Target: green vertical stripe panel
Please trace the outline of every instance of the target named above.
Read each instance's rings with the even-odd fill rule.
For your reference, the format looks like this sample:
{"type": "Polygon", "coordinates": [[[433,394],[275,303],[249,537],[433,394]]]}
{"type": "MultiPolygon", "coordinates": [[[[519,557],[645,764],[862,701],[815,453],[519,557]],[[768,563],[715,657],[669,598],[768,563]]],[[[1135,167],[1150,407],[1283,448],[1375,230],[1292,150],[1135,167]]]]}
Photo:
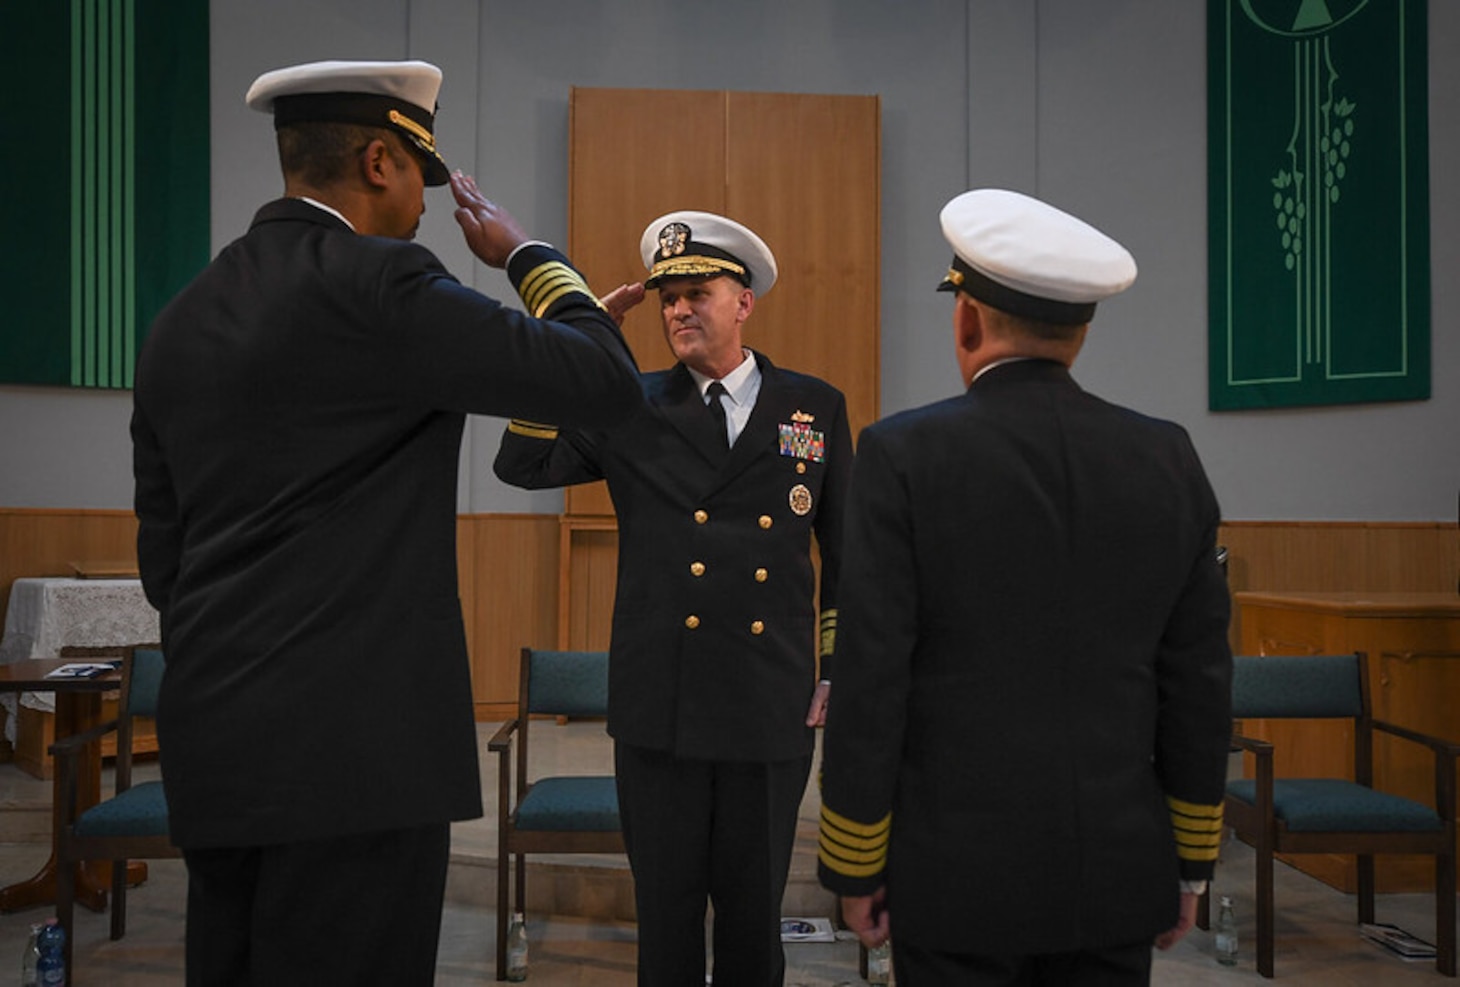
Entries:
{"type": "Polygon", "coordinates": [[[112,30],[111,8],[116,0],[97,0],[95,37],[97,65],[92,96],[94,108],[94,143],[96,159],[96,234],[91,253],[91,275],[96,285],[97,299],[95,320],[89,330],[95,351],[95,372],[90,384],[104,387],[109,363],[109,333],[111,294],[110,269],[107,257],[112,225],[109,194],[110,186],[110,106],[109,91],[113,69],[111,38],[112,30]]]}
{"type": "Polygon", "coordinates": [[[73,98],[80,100],[81,112],[80,144],[76,151],[82,162],[81,265],[73,274],[83,284],[83,302],[81,311],[72,316],[80,319],[81,359],[82,364],[81,377],[75,383],[90,386],[95,384],[95,347],[94,332],[97,303],[94,269],[97,205],[96,199],[95,104],[96,47],[95,28],[95,7],[97,0],[85,0],[80,21],[74,28],[82,34],[83,79],[79,92],[73,98]]]}
{"type": "Polygon", "coordinates": [[[8,186],[28,192],[0,198],[0,228],[24,233],[0,239],[0,297],[7,298],[7,317],[0,321],[0,382],[106,387],[130,387],[136,355],[152,318],[206,263],[209,255],[208,62],[208,0],[140,4],[133,0],[70,0],[60,3],[0,2],[0,115],[26,121],[26,143],[43,153],[7,156],[4,166],[8,186]],[[36,114],[37,92],[50,94],[63,112],[36,114]]]}
{"type": "Polygon", "coordinates": [[[68,27],[70,55],[69,118],[70,125],[67,146],[70,165],[70,223],[68,280],[70,301],[68,325],[70,342],[68,383],[75,385],[83,382],[81,322],[76,316],[83,306],[85,285],[79,274],[82,268],[84,200],[83,195],[83,159],[79,151],[84,123],[80,96],[83,91],[85,54],[79,25],[83,22],[83,0],[71,0],[68,27]]]}
{"type": "Polygon", "coordinates": [[[123,185],[122,218],[128,234],[123,239],[123,264],[126,272],[122,305],[126,321],[123,336],[124,357],[118,386],[130,388],[133,383],[137,352],[135,270],[136,257],[135,244],[135,163],[137,159],[135,140],[136,109],[135,104],[136,40],[134,0],[125,0],[124,44],[128,69],[126,76],[126,93],[123,102],[123,130],[124,136],[122,160],[126,169],[126,180],[123,185]]]}
{"type": "Polygon", "coordinates": [[[108,360],[105,374],[101,382],[105,386],[119,386],[121,379],[120,367],[123,356],[122,336],[124,321],[121,309],[123,294],[122,286],[126,273],[123,267],[121,245],[123,236],[121,183],[124,175],[121,153],[123,145],[121,105],[126,92],[125,77],[127,69],[122,46],[125,28],[123,4],[116,1],[113,22],[108,36],[111,51],[107,98],[108,174],[107,206],[109,218],[109,236],[105,255],[108,287],[108,314],[106,327],[108,360]]]}

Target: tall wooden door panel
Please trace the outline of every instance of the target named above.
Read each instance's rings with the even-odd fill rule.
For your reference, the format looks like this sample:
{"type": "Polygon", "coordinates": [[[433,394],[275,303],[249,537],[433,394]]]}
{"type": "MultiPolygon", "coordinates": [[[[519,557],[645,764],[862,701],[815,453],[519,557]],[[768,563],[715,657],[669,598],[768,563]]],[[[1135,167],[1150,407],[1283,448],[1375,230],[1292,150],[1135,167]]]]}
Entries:
{"type": "Polygon", "coordinates": [[[763,351],[776,363],[815,374],[837,385],[846,396],[853,435],[877,418],[879,391],[879,246],[877,101],[867,97],[732,93],[728,103],[728,128],[735,137],[728,145],[726,212],[755,229],[776,253],[780,275],[775,289],[758,304],[746,331],[747,345],[763,351]]]}
{"type": "MultiPolygon", "coordinates": [[[[880,111],[877,97],[768,93],[574,88],[571,95],[569,253],[599,294],[646,276],[638,246],[641,233],[655,217],[683,208],[727,214],[758,232],[775,254],[779,271],[774,289],[758,302],[745,330],[745,343],[780,365],[824,378],[845,392],[853,435],[877,418],[879,394],[879,293],[880,111]]],[[[602,593],[575,593],[587,573],[612,560],[617,532],[591,520],[612,517],[612,505],[603,483],[572,487],[566,494],[560,584],[560,647],[589,646],[607,640],[602,593]]],[[[656,299],[652,291],[645,303],[629,313],[623,329],[642,370],[670,367],[674,359],[664,340],[656,299]]]]}

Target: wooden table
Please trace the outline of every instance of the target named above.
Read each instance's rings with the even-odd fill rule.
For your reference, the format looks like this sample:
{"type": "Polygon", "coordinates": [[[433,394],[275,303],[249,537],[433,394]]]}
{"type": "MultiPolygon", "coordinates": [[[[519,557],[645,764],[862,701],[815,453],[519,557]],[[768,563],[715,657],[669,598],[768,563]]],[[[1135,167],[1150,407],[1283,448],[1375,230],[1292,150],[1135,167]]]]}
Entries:
{"type": "MultiPolygon", "coordinates": [[[[1373,716],[1456,743],[1460,738],[1460,595],[1453,592],[1271,592],[1236,592],[1240,633],[1240,653],[1253,655],[1316,655],[1367,652],[1373,716]]],[[[1252,735],[1278,741],[1278,776],[1352,777],[1352,731],[1332,721],[1310,721],[1303,724],[1260,724],[1252,735]],[[1300,733],[1304,741],[1292,746],[1300,733]]],[[[1423,749],[1382,736],[1376,737],[1375,787],[1431,804],[1433,799],[1433,761],[1423,749]]],[[[1375,858],[1379,892],[1420,891],[1433,889],[1433,858],[1384,855],[1375,858]]],[[[1353,858],[1306,853],[1289,859],[1290,864],[1348,893],[1357,888],[1353,858]]]]}
{"type": "MultiPolygon", "coordinates": [[[[0,666],[0,692],[48,691],[56,694],[55,734],[58,739],[90,728],[98,722],[102,693],[119,688],[121,674],[113,673],[87,679],[47,679],[46,673],[77,659],[25,659],[0,666]]],[[[56,899],[56,845],[60,835],[62,794],[58,789],[59,781],[53,780],[52,854],[40,870],[28,880],[0,889],[0,912],[9,912],[32,906],[53,903],[56,899]]],[[[106,863],[87,863],[78,872],[76,900],[92,910],[101,911],[106,907],[107,890],[110,886],[110,865],[106,863]]],[[[90,752],[78,764],[78,810],[95,805],[100,795],[100,746],[92,743],[90,752]]],[[[128,871],[138,880],[145,879],[145,862],[131,862],[128,871]]]]}
{"type": "MultiPolygon", "coordinates": [[[[160,616],[147,600],[139,578],[27,577],[16,579],[11,586],[0,645],[0,663],[60,657],[66,648],[121,648],[139,643],[160,641],[160,616]]],[[[11,715],[6,734],[14,745],[16,765],[35,777],[50,778],[52,766],[47,750],[56,735],[51,698],[51,682],[42,689],[11,690],[1,694],[11,715]]],[[[138,750],[156,749],[147,729],[140,732],[138,750]]]]}

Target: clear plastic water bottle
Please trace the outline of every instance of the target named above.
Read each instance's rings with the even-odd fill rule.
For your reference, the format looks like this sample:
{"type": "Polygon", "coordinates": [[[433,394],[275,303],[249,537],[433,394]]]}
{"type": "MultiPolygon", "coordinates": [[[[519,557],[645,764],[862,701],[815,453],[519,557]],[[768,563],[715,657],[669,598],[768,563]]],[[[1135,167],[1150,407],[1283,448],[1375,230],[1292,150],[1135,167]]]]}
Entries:
{"type": "Polygon", "coordinates": [[[38,987],[64,987],[67,982],[67,975],[64,950],[66,933],[55,917],[47,920],[37,936],[38,954],[36,963],[38,987]]]}
{"type": "Polygon", "coordinates": [[[506,951],[507,959],[506,980],[513,982],[526,981],[528,974],[528,941],[523,913],[515,912],[508,927],[506,951]]]}
{"type": "Polygon", "coordinates": [[[1224,966],[1236,966],[1239,946],[1238,934],[1231,897],[1223,896],[1220,900],[1219,913],[1216,928],[1215,940],[1217,961],[1224,966]]]}
{"type": "Polygon", "coordinates": [[[39,957],[39,934],[43,927],[39,924],[31,924],[28,942],[22,957],[21,976],[20,981],[21,987],[37,987],[37,964],[39,957]]]}
{"type": "Polygon", "coordinates": [[[891,983],[892,972],[891,945],[889,940],[876,947],[868,949],[866,953],[866,969],[865,978],[868,984],[879,985],[886,985],[891,983]]]}

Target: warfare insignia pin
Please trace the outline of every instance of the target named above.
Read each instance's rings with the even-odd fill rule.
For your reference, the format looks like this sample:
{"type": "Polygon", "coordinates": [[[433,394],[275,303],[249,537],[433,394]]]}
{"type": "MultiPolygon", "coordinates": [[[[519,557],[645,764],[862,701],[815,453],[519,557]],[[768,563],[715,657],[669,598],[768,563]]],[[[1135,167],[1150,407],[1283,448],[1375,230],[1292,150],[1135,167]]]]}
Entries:
{"type": "Polygon", "coordinates": [[[805,516],[812,508],[812,495],[809,489],[803,484],[798,484],[790,489],[788,500],[792,512],[799,516],[805,516]]]}
{"type": "Polygon", "coordinates": [[[793,422],[800,423],[810,423],[815,420],[815,416],[809,413],[806,413],[798,409],[791,416],[793,422]]]}
{"type": "Polygon", "coordinates": [[[681,222],[673,222],[662,228],[658,235],[658,241],[662,257],[676,256],[683,253],[691,233],[690,227],[686,224],[681,222]]]}
{"type": "Polygon", "coordinates": [[[778,423],[780,455],[821,463],[825,461],[825,442],[824,433],[802,423],[778,423]]]}

